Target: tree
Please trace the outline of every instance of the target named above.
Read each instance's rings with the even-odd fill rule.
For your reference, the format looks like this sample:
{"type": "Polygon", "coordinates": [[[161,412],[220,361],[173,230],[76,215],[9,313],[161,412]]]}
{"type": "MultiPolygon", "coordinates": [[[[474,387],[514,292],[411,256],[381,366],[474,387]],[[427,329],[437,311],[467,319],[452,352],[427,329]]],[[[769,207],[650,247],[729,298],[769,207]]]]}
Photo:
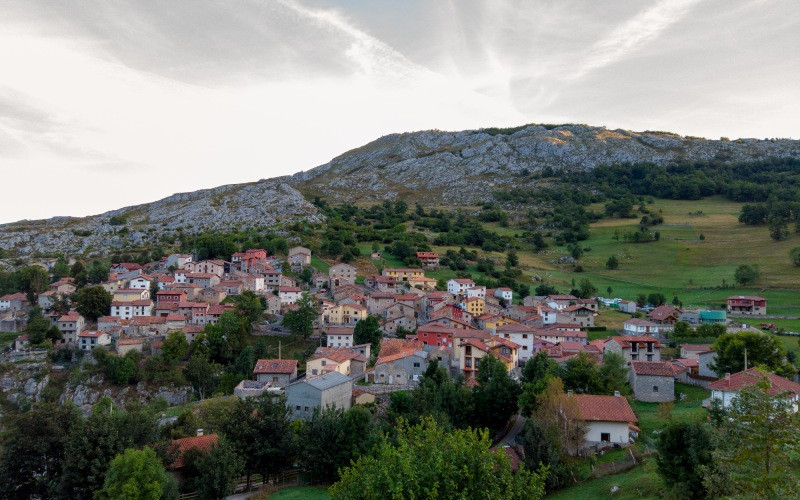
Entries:
{"type": "Polygon", "coordinates": [[[727,418],[723,419],[718,446],[713,453],[713,465],[705,467],[704,484],[713,497],[768,498],[796,498],[800,493],[800,476],[796,475],[800,464],[800,442],[797,438],[800,433],[800,422],[792,407],[793,403],[786,393],[770,394],[771,387],[768,377],[763,377],[759,382],[752,386],[741,389],[733,401],[727,418]]]}
{"type": "Polygon", "coordinates": [[[581,419],[576,399],[564,394],[564,385],[561,379],[557,377],[549,378],[546,388],[539,398],[539,403],[534,414],[534,418],[540,421],[545,428],[557,429],[559,441],[567,453],[574,453],[583,442],[586,434],[586,425],[581,419]]]}
{"type": "Polygon", "coordinates": [[[313,417],[299,432],[300,463],[315,482],[332,483],[339,479],[338,470],[344,464],[349,464],[368,452],[374,435],[370,412],[361,406],[355,406],[346,411],[330,407],[315,410],[313,417]]]}
{"type": "Polygon", "coordinates": [[[96,261],[92,263],[92,264],[87,273],[87,278],[89,283],[94,284],[104,283],[108,280],[109,276],[109,266],[101,261],[96,261]]]}
{"type": "Polygon", "coordinates": [[[586,277],[580,281],[578,291],[578,297],[583,298],[590,298],[597,294],[597,289],[586,277]]]}
{"type": "Polygon", "coordinates": [[[103,488],[100,492],[99,498],[141,500],[160,500],[168,481],[164,467],[152,448],[147,447],[142,450],[128,449],[113,459],[110,464],[105,479],[103,488]]]}
{"type": "Polygon", "coordinates": [[[221,366],[210,362],[208,358],[200,353],[195,353],[190,358],[186,370],[186,378],[202,400],[214,390],[219,382],[219,375],[221,371],[221,366]]]}
{"type": "Polygon", "coordinates": [[[171,362],[177,362],[183,359],[187,351],[189,346],[184,333],[180,331],[173,331],[168,334],[162,344],[162,356],[167,360],[171,362]]]}
{"type": "Polygon", "coordinates": [[[666,298],[663,293],[652,293],[648,295],[647,300],[648,303],[653,306],[660,306],[666,304],[666,298]]]}
{"type": "Polygon", "coordinates": [[[673,307],[679,308],[682,304],[682,303],[678,297],[676,296],[674,296],[672,300],[672,303],[673,307]]]}
{"type": "Polygon", "coordinates": [[[56,325],[52,325],[46,332],[46,338],[51,341],[54,345],[62,340],[63,336],[62,332],[58,328],[56,325]]]}
{"type": "Polygon", "coordinates": [[[616,256],[612,255],[613,256],[610,256],[606,262],[606,268],[610,270],[614,270],[618,268],[619,266],[619,262],[616,256]]]}
{"type": "MultiPolygon", "coordinates": [[[[235,305],[235,311],[239,316],[246,317],[249,325],[250,325],[260,320],[264,309],[264,307],[259,297],[254,292],[247,290],[232,299],[235,305]]],[[[306,268],[307,269],[310,273],[310,269],[306,268]]]]}
{"type": "Polygon", "coordinates": [[[429,417],[420,425],[410,426],[403,422],[398,425],[396,445],[385,439],[372,455],[366,455],[341,470],[341,479],[329,489],[332,499],[403,498],[466,498],[537,499],[543,497],[546,471],[530,472],[522,468],[516,474],[512,472],[508,456],[501,451],[490,451],[491,441],[486,430],[457,430],[447,433],[429,417]]]}
{"type": "Polygon", "coordinates": [[[533,413],[537,409],[539,397],[546,389],[550,379],[558,375],[558,365],[549,357],[545,351],[541,351],[533,357],[529,359],[523,367],[522,374],[523,388],[518,400],[518,405],[522,414],[527,416],[533,413]]]}
{"type": "Polygon", "coordinates": [[[770,237],[776,241],[780,241],[786,239],[790,234],[786,220],[778,218],[774,218],[771,222],[770,220],[769,229],[770,237]]]}
{"type": "Polygon", "coordinates": [[[288,328],[293,335],[304,340],[308,338],[313,332],[313,321],[317,318],[318,314],[313,305],[312,301],[307,294],[305,294],[295,303],[299,308],[287,312],[284,316],[283,321],[283,325],[288,328]]]}
{"type": "Polygon", "coordinates": [[[223,499],[234,493],[235,480],[241,472],[243,467],[243,459],[236,454],[234,449],[223,440],[206,452],[195,456],[193,466],[197,473],[197,477],[192,481],[199,498],[210,499],[223,499]]]}
{"type": "Polygon", "coordinates": [[[474,412],[477,425],[495,430],[504,427],[508,420],[517,410],[517,401],[520,391],[520,387],[508,373],[506,365],[493,355],[489,354],[481,359],[478,367],[477,384],[473,389],[474,402],[475,406],[474,412]]]}
{"type": "Polygon", "coordinates": [[[746,348],[749,367],[760,365],[773,372],[785,373],[786,366],[784,362],[785,352],[783,346],[776,337],[758,332],[744,331],[734,334],[725,334],[718,337],[714,344],[714,349],[717,354],[716,359],[710,367],[721,377],[726,373],[735,373],[744,370],[744,353],[746,348]]]}
{"type": "Polygon", "coordinates": [[[684,321],[679,321],[674,324],[673,336],[678,337],[687,337],[691,331],[689,323],[684,321]]]}
{"type": "Polygon", "coordinates": [[[690,497],[695,496],[706,497],[706,491],[703,483],[702,466],[712,464],[712,454],[714,447],[711,433],[707,426],[699,422],[688,423],[684,422],[676,422],[668,425],[659,436],[657,443],[658,454],[656,460],[659,472],[667,485],[673,488],[682,496],[690,497]]]}
{"type": "Polygon", "coordinates": [[[564,487],[569,479],[570,469],[567,463],[568,460],[559,440],[558,429],[553,427],[546,427],[539,419],[527,418],[520,440],[524,450],[525,460],[524,464],[527,469],[534,472],[539,470],[541,466],[547,466],[548,472],[545,481],[546,492],[551,492],[564,487]]]}
{"type": "Polygon", "coordinates": [[[644,307],[647,303],[647,296],[643,293],[639,293],[636,298],[636,302],[638,307],[644,307]]]}
{"type": "Polygon", "coordinates": [[[603,384],[600,378],[600,373],[594,359],[582,352],[575,357],[566,362],[560,372],[560,376],[563,381],[564,387],[577,393],[596,394],[603,392],[603,384]]]}
{"type": "Polygon", "coordinates": [[[239,400],[227,420],[222,423],[222,433],[239,456],[244,458],[243,466],[249,487],[251,473],[259,473],[266,477],[270,474],[278,473],[291,465],[291,459],[294,455],[295,445],[290,426],[289,410],[284,399],[266,393],[263,397],[239,400]]]}
{"type": "Polygon", "coordinates": [[[759,277],[760,273],[759,269],[757,265],[753,265],[743,264],[738,267],[735,272],[734,276],[737,283],[742,286],[751,284],[755,282],[759,277]]]}
{"type": "Polygon", "coordinates": [[[510,268],[515,267],[519,264],[519,259],[516,251],[514,248],[510,248],[507,253],[506,263],[506,267],[510,268]]]}
{"type": "Polygon", "coordinates": [[[538,285],[535,289],[535,294],[538,296],[545,296],[554,295],[558,294],[558,290],[554,286],[550,284],[542,283],[544,284],[538,285]]]}
{"type": "Polygon", "coordinates": [[[14,287],[19,291],[27,294],[28,301],[33,305],[36,301],[36,297],[41,293],[47,290],[50,282],[48,273],[42,268],[38,266],[27,266],[19,269],[14,273],[14,287]]]}
{"type": "Polygon", "coordinates": [[[240,351],[246,343],[248,333],[247,331],[248,321],[246,316],[239,316],[233,311],[226,311],[222,313],[218,322],[214,324],[207,324],[204,331],[207,337],[212,360],[223,363],[228,363],[232,361],[236,353],[240,351]]]}
{"type": "Polygon", "coordinates": [[[93,407],[93,413],[88,419],[82,420],[72,427],[67,439],[64,461],[64,469],[59,486],[62,498],[91,499],[94,493],[103,487],[107,471],[112,459],[129,448],[137,448],[156,441],[156,417],[154,412],[148,409],[139,407],[122,411],[116,408],[112,411],[110,399],[105,398],[93,407]]]}
{"type": "Polygon", "coordinates": [[[599,374],[603,389],[604,394],[612,394],[616,391],[623,393],[627,392],[628,369],[624,358],[621,354],[614,352],[606,352],[603,357],[603,362],[599,369],[599,374]]]}
{"type": "Polygon", "coordinates": [[[795,247],[790,250],[790,258],[792,262],[795,266],[800,266],[800,247],[795,247]]]}
{"type": "Polygon", "coordinates": [[[29,340],[32,345],[37,345],[42,343],[46,338],[50,325],[50,321],[43,316],[39,306],[35,306],[28,312],[28,320],[26,328],[26,332],[29,336],[29,340]]]}
{"type": "Polygon", "coordinates": [[[77,409],[71,405],[60,405],[53,403],[39,403],[26,412],[21,413],[9,412],[4,419],[4,435],[0,457],[0,498],[57,498],[58,482],[63,470],[67,440],[72,428],[81,419],[77,409]]]}
{"type": "Polygon", "coordinates": [[[381,337],[381,332],[377,317],[369,316],[366,318],[358,322],[355,327],[353,339],[354,343],[358,345],[370,343],[372,352],[376,354],[381,337]]]}
{"type": "Polygon", "coordinates": [[[62,294],[55,294],[52,304],[50,308],[51,312],[61,315],[67,314],[71,308],[71,300],[68,295],[62,294]]]}
{"type": "Polygon", "coordinates": [[[74,293],[74,299],[77,304],[76,309],[80,314],[89,319],[95,321],[100,317],[108,314],[111,306],[112,298],[110,293],[100,286],[83,287],[74,293]]]}
{"type": "Polygon", "coordinates": [[[241,351],[237,357],[233,365],[232,370],[241,377],[248,378],[252,372],[256,362],[253,346],[247,344],[241,351]]]}

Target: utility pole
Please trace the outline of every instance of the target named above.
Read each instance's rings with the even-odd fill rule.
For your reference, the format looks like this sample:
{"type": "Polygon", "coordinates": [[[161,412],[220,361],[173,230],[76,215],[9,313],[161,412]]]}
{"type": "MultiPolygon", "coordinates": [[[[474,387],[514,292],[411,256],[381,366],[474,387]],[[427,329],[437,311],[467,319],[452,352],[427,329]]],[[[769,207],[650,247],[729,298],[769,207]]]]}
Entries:
{"type": "Polygon", "coordinates": [[[747,348],[745,346],[744,351],[744,370],[746,371],[748,368],[747,352],[747,348]]]}
{"type": "Polygon", "coordinates": [[[279,340],[279,353],[278,358],[279,360],[282,359],[281,356],[281,340],[279,340]]]}

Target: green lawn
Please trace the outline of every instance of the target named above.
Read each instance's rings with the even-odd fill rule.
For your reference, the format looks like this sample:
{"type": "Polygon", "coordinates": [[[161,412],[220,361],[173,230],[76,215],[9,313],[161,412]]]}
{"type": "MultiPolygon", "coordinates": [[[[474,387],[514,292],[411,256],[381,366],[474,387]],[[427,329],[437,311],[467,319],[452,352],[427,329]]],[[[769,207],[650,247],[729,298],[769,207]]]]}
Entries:
{"type": "Polygon", "coordinates": [[[650,457],[641,465],[621,474],[603,477],[562,490],[548,496],[548,498],[569,500],[574,499],[634,499],[657,498],[664,485],[656,470],[655,461],[650,457]],[[612,486],[616,486],[620,489],[612,496],[611,491],[612,486]]]}
{"type": "Polygon", "coordinates": [[[281,490],[268,496],[268,500],[325,500],[330,498],[327,488],[310,486],[298,486],[281,490]]]}
{"type": "Polygon", "coordinates": [[[607,288],[612,287],[612,296],[632,299],[639,293],[663,292],[669,299],[677,295],[685,305],[709,306],[722,304],[727,296],[738,294],[760,294],[768,299],[768,312],[775,314],[800,315],[800,268],[792,265],[788,257],[791,248],[800,244],[800,235],[793,234],[786,240],[777,243],[770,239],[767,228],[746,226],[737,220],[741,205],[718,197],[695,201],[657,200],[651,208],[664,214],[665,223],[654,228],[662,235],[659,241],[648,243],[631,243],[614,239],[615,232],[623,233],[636,227],[636,219],[603,219],[592,225],[590,238],[580,244],[589,249],[580,260],[585,272],[576,274],[572,266],[557,264],[556,259],[568,253],[566,247],[552,247],[539,254],[532,254],[520,260],[530,266],[528,274],[542,276],[548,281],[564,288],[570,287],[573,279],[589,278],[602,295],[607,295],[607,288]],[[761,275],[754,288],[736,288],[733,277],[736,267],[746,263],[759,264],[761,275]],[[617,270],[606,270],[605,263],[612,254],[621,262],[617,270]],[[703,216],[689,215],[701,209],[703,216]]]}
{"type": "Polygon", "coordinates": [[[312,256],[311,260],[311,264],[318,272],[326,274],[329,272],[330,265],[317,256],[312,256]]]}
{"type": "Polygon", "coordinates": [[[0,347],[4,347],[9,345],[18,337],[23,333],[5,332],[0,332],[0,347]]]}

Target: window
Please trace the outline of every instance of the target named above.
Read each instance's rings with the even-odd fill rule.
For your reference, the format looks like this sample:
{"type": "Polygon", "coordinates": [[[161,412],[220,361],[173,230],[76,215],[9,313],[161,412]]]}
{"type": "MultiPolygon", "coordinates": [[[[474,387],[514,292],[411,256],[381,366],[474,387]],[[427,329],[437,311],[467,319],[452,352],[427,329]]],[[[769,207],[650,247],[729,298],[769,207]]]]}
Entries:
{"type": "Polygon", "coordinates": [[[472,359],[470,358],[466,358],[465,361],[465,366],[467,367],[471,367],[472,365],[472,359]]]}
{"type": "Polygon", "coordinates": [[[420,367],[420,363],[419,362],[415,362],[413,366],[416,368],[419,368],[420,367]]]}
{"type": "Polygon", "coordinates": [[[278,381],[278,377],[273,377],[273,380],[271,380],[275,383],[279,382],[278,381]]]}
{"type": "Polygon", "coordinates": [[[610,442],[610,433],[601,433],[601,442],[610,442]]]}
{"type": "Polygon", "coordinates": [[[631,360],[638,360],[638,355],[636,354],[632,354],[631,356],[631,360]]]}
{"type": "Polygon", "coordinates": [[[659,392],[659,387],[657,386],[653,386],[653,392],[657,392],[655,393],[659,392]]]}
{"type": "Polygon", "coordinates": [[[527,339],[528,338],[528,334],[523,334],[522,337],[523,339],[527,339]]]}
{"type": "Polygon", "coordinates": [[[304,409],[305,412],[308,412],[309,411],[309,407],[307,406],[305,406],[304,409]]]}
{"type": "Polygon", "coordinates": [[[528,350],[528,346],[527,345],[523,345],[525,346],[522,346],[523,351],[524,350],[528,350]]]}
{"type": "Polygon", "coordinates": [[[299,405],[298,406],[297,404],[296,409],[298,412],[301,408],[301,406],[299,405]]]}
{"type": "Polygon", "coordinates": [[[316,375],[318,374],[318,370],[315,368],[313,369],[312,370],[312,375],[316,375]]]}
{"type": "Polygon", "coordinates": [[[647,361],[653,361],[653,355],[651,354],[647,354],[646,357],[647,357],[647,361]]]}

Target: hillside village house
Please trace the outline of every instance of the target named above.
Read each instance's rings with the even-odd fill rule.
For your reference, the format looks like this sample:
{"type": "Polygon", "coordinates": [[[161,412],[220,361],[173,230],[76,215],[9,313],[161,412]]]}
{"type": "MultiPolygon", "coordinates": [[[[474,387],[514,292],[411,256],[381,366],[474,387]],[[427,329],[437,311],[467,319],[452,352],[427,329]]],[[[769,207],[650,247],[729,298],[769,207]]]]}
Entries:
{"type": "Polygon", "coordinates": [[[767,299],[757,296],[732,296],[727,298],[727,312],[730,314],[753,315],[767,315],[767,299]]]}
{"type": "Polygon", "coordinates": [[[288,260],[290,264],[293,268],[299,268],[301,269],[310,265],[311,263],[311,251],[307,248],[301,246],[297,246],[289,249],[288,254],[288,260]]]}
{"type": "Polygon", "coordinates": [[[674,387],[675,372],[672,363],[664,361],[632,361],[629,376],[629,380],[636,400],[648,402],[662,402],[675,401],[674,387]]]}
{"type": "Polygon", "coordinates": [[[96,347],[111,344],[111,336],[107,332],[86,330],[78,334],[78,346],[81,350],[90,351],[96,347]]]}
{"type": "Polygon", "coordinates": [[[582,448],[602,449],[616,445],[625,446],[629,444],[631,431],[638,432],[636,427],[637,419],[626,398],[617,393],[613,396],[580,394],[576,395],[567,395],[566,398],[573,398],[576,403],[578,416],[588,427],[582,448]]]}
{"type": "Polygon", "coordinates": [[[688,359],[699,359],[700,354],[704,352],[711,351],[713,346],[710,344],[680,344],[680,357],[688,359]]]}
{"type": "Polygon", "coordinates": [[[661,350],[662,346],[657,338],[646,336],[619,336],[608,338],[604,345],[604,352],[616,352],[620,354],[625,358],[626,362],[637,361],[661,361],[661,350]]]}
{"type": "Polygon", "coordinates": [[[255,267],[259,262],[267,259],[267,252],[263,249],[249,249],[244,252],[234,253],[231,257],[231,268],[243,272],[249,272],[249,270],[255,267]]]}
{"type": "Polygon", "coordinates": [[[383,354],[383,348],[369,377],[369,381],[380,384],[401,385],[417,382],[428,366],[428,354],[423,348],[422,343],[416,342],[415,345],[406,345],[383,354]]]}
{"type": "Polygon", "coordinates": [[[399,282],[407,283],[414,278],[420,278],[424,277],[424,272],[422,269],[410,268],[383,268],[381,275],[394,278],[399,282]]]}
{"type": "Polygon", "coordinates": [[[16,294],[11,294],[0,297],[0,310],[8,310],[13,311],[24,310],[28,308],[28,303],[26,294],[22,293],[14,293],[16,294]]]}
{"type": "Polygon", "coordinates": [[[132,279],[128,280],[127,284],[127,288],[131,289],[135,289],[142,290],[144,289],[149,291],[151,287],[153,280],[150,276],[142,274],[132,279]]]}
{"type": "Polygon", "coordinates": [[[270,384],[273,387],[285,387],[292,381],[297,378],[298,364],[298,360],[274,359],[258,359],[253,370],[255,376],[257,381],[270,384]]]}
{"type": "Polygon", "coordinates": [[[436,252],[416,252],[416,256],[422,263],[424,268],[429,269],[437,269],[439,266],[439,254],[436,252]]]}
{"type": "Polygon", "coordinates": [[[156,302],[160,305],[166,303],[171,303],[178,304],[186,301],[186,292],[182,290],[170,289],[160,290],[156,293],[156,302]]]}
{"type": "Polygon", "coordinates": [[[576,304],[562,309],[562,313],[567,316],[568,320],[567,322],[576,324],[580,327],[594,327],[594,319],[597,313],[588,307],[583,305],[576,304]]]}
{"type": "Polygon", "coordinates": [[[337,372],[330,372],[323,375],[299,380],[288,385],[285,390],[286,398],[286,403],[294,419],[309,419],[313,416],[315,408],[324,408],[329,407],[347,410],[352,406],[352,397],[353,381],[348,377],[337,372]]]}
{"type": "Polygon", "coordinates": [[[462,302],[464,310],[473,316],[479,316],[484,314],[486,301],[484,299],[476,296],[472,297],[468,297],[463,303],[462,302]]]}
{"type": "Polygon", "coordinates": [[[356,276],[356,269],[354,266],[344,263],[338,263],[329,268],[330,287],[337,287],[346,284],[355,284],[356,276]]]}
{"type": "Polygon", "coordinates": [[[507,304],[511,304],[513,301],[513,292],[510,288],[504,287],[499,288],[495,289],[494,296],[502,300],[507,304]]]}
{"type": "Polygon", "coordinates": [[[784,394],[791,404],[793,412],[797,412],[800,399],[800,384],[779,376],[775,374],[761,371],[755,368],[751,368],[734,374],[726,373],[724,377],[708,385],[707,389],[711,390],[711,400],[719,400],[724,408],[729,408],[741,389],[755,385],[762,380],[766,380],[770,386],[768,393],[773,396],[784,394]]]}
{"type": "Polygon", "coordinates": [[[119,263],[111,266],[110,271],[112,273],[122,274],[131,273],[138,273],[140,274],[143,270],[141,265],[136,263],[119,263]]]}
{"type": "Polygon", "coordinates": [[[467,290],[474,287],[475,283],[470,279],[458,278],[447,280],[447,292],[456,296],[460,296],[466,295],[467,290]]]}
{"type": "Polygon", "coordinates": [[[411,277],[408,281],[408,285],[413,288],[417,288],[424,291],[431,291],[436,289],[437,280],[435,279],[422,276],[420,277],[411,277]]]}
{"type": "Polygon", "coordinates": [[[480,298],[484,300],[486,299],[486,295],[487,290],[485,286],[477,286],[477,285],[473,287],[466,290],[466,295],[467,299],[475,297],[480,298]]]}
{"type": "Polygon", "coordinates": [[[588,344],[588,334],[584,331],[580,330],[577,325],[556,323],[543,328],[539,328],[536,335],[537,338],[553,343],[566,342],[577,342],[584,345],[588,344]]]}
{"type": "Polygon", "coordinates": [[[681,311],[673,306],[663,305],[655,308],[647,314],[647,319],[654,323],[665,326],[672,326],[677,322],[681,311]]]}
{"type": "Polygon", "coordinates": [[[519,365],[519,345],[511,341],[498,336],[494,336],[487,339],[457,337],[454,340],[454,357],[458,360],[460,372],[467,378],[475,378],[478,372],[480,360],[490,353],[501,361],[506,367],[508,371],[514,370],[519,365]]]}
{"type": "Polygon", "coordinates": [[[636,313],[637,305],[635,301],[623,300],[618,301],[618,310],[625,313],[632,314],[636,313]]]}
{"type": "Polygon", "coordinates": [[[354,328],[338,327],[326,327],[324,330],[326,337],[328,347],[336,347],[351,348],[354,344],[353,340],[354,332],[354,328]]]}
{"type": "Polygon", "coordinates": [[[292,286],[282,286],[278,288],[278,295],[280,299],[282,305],[289,304],[293,304],[297,302],[302,296],[302,290],[300,287],[292,286]]]}
{"type": "Polygon", "coordinates": [[[513,323],[502,325],[497,327],[495,331],[497,336],[507,339],[519,346],[519,358],[521,362],[525,362],[536,354],[534,346],[537,329],[533,327],[513,323]]]}
{"type": "Polygon", "coordinates": [[[126,320],[138,316],[151,316],[152,302],[149,300],[138,300],[127,302],[112,302],[111,309],[111,316],[116,316],[126,320]]]}
{"type": "Polygon", "coordinates": [[[85,326],[85,320],[79,313],[71,310],[66,314],[59,317],[56,325],[63,336],[61,340],[61,344],[69,343],[73,343],[77,341],[77,334],[83,330],[85,326]]]}
{"type": "Polygon", "coordinates": [[[308,359],[306,367],[306,377],[312,377],[335,371],[349,377],[363,374],[366,368],[367,360],[363,355],[356,351],[348,348],[322,347],[317,349],[312,357],[308,359]]]}
{"type": "Polygon", "coordinates": [[[182,269],[187,263],[192,262],[193,258],[191,254],[170,254],[166,259],[165,264],[167,269],[172,268],[178,269],[182,269]]]}
{"type": "Polygon", "coordinates": [[[561,310],[572,305],[576,305],[578,302],[578,298],[572,295],[551,295],[546,297],[545,304],[549,307],[554,309],[561,310]]]}
{"type": "Polygon", "coordinates": [[[62,278],[55,282],[49,285],[49,291],[61,294],[65,294],[70,295],[75,292],[77,288],[74,283],[74,278],[66,277],[67,278],[62,278]]]}
{"type": "Polygon", "coordinates": [[[324,310],[321,319],[323,325],[349,326],[353,326],[360,321],[367,318],[368,314],[367,308],[359,304],[351,303],[331,307],[324,310]]]}
{"type": "Polygon", "coordinates": [[[150,294],[149,289],[139,289],[119,288],[113,292],[113,301],[120,302],[129,302],[141,300],[150,300],[150,294]]]}
{"type": "Polygon", "coordinates": [[[623,327],[626,335],[659,335],[663,328],[663,326],[641,318],[631,318],[623,323],[623,327]]]}
{"type": "Polygon", "coordinates": [[[115,349],[118,356],[125,356],[128,352],[132,351],[136,351],[140,353],[143,351],[143,343],[142,339],[138,338],[119,338],[115,343],[115,349]]]}
{"type": "Polygon", "coordinates": [[[213,274],[221,278],[225,273],[225,261],[221,260],[203,260],[205,261],[194,262],[190,262],[185,265],[185,270],[191,273],[209,274],[213,274]]]}

